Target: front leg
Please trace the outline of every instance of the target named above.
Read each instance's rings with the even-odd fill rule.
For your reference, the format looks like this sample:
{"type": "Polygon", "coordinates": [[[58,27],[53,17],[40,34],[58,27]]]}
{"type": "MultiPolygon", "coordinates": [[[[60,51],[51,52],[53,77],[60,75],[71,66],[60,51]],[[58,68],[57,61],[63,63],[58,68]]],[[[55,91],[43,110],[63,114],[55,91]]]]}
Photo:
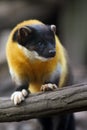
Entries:
{"type": "Polygon", "coordinates": [[[11,99],[15,105],[19,104],[23,101],[24,101],[26,97],[27,97],[29,93],[28,88],[28,84],[21,84],[23,85],[19,85],[16,90],[11,96],[11,99]]]}

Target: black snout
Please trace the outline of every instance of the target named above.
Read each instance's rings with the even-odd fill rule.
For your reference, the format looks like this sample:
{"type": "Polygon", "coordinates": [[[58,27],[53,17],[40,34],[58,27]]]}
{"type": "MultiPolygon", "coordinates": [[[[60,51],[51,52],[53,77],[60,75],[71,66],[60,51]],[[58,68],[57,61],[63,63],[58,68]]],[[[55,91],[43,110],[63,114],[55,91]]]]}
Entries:
{"type": "Polygon", "coordinates": [[[54,50],[49,50],[49,55],[50,57],[54,57],[56,53],[56,51],[54,50]]]}

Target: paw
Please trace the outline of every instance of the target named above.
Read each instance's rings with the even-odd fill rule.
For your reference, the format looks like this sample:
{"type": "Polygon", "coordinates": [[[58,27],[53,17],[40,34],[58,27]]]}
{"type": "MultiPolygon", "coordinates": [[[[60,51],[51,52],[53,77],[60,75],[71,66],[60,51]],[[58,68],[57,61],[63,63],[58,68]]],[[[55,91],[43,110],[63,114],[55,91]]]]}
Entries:
{"type": "Polygon", "coordinates": [[[45,84],[41,86],[41,91],[50,91],[56,89],[57,89],[57,85],[55,84],[47,83],[49,84],[45,84]]]}
{"type": "Polygon", "coordinates": [[[24,89],[21,91],[16,91],[11,95],[11,99],[14,103],[16,105],[20,103],[25,100],[25,98],[28,94],[28,92],[24,89]]]}

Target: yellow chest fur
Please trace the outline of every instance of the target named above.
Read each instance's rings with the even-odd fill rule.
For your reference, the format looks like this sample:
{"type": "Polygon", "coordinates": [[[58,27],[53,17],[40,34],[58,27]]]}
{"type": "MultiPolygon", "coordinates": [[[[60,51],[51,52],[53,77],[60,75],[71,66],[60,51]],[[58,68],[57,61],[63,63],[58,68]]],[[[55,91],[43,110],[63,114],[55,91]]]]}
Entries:
{"type": "Polygon", "coordinates": [[[51,75],[52,71],[55,70],[55,66],[56,68],[55,64],[57,64],[56,58],[54,58],[45,62],[42,62],[38,60],[32,61],[30,61],[30,59],[26,57],[25,56],[22,51],[18,48],[16,43],[12,44],[14,45],[10,44],[10,46],[8,46],[8,50],[10,51],[7,51],[8,58],[8,62],[10,67],[16,74],[17,75],[21,78],[19,79],[25,80],[25,79],[29,80],[30,84],[33,85],[31,88],[30,86],[30,90],[32,88],[34,92],[34,90],[36,91],[40,90],[41,83],[42,85],[43,83],[43,82],[49,78],[49,75],[51,75]],[[38,87],[33,88],[33,86],[37,86],[38,87]]]}

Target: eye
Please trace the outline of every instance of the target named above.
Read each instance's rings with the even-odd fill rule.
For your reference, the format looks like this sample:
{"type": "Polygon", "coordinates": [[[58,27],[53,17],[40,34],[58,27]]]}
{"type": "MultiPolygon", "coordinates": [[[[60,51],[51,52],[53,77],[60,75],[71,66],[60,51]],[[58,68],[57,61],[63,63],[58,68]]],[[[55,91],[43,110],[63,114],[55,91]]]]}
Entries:
{"type": "Polygon", "coordinates": [[[38,42],[37,46],[41,51],[44,47],[44,43],[40,42],[38,42]]]}
{"type": "Polygon", "coordinates": [[[38,42],[38,45],[41,46],[43,44],[40,42],[38,42]]]}

